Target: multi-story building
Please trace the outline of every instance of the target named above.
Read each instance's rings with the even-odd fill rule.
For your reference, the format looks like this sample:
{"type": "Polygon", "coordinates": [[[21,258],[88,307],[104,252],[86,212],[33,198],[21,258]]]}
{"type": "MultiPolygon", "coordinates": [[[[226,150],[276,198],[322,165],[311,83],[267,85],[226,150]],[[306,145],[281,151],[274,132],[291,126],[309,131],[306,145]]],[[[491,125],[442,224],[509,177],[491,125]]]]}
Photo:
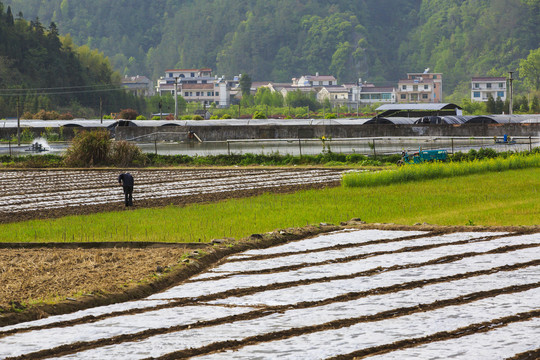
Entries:
{"type": "Polygon", "coordinates": [[[216,76],[212,77],[212,69],[206,68],[201,69],[178,69],[165,71],[165,76],[160,78],[157,82],[156,92],[160,95],[166,93],[170,93],[174,95],[175,90],[180,95],[188,102],[198,102],[206,106],[215,103],[220,107],[228,107],[230,104],[230,87],[227,81],[223,78],[219,78],[216,76]]]}
{"type": "Polygon", "coordinates": [[[473,77],[471,81],[471,101],[484,102],[488,100],[490,96],[494,99],[500,98],[502,101],[506,101],[507,94],[506,77],[473,77]]]}
{"type": "Polygon", "coordinates": [[[398,83],[397,97],[397,101],[403,103],[442,103],[442,73],[429,73],[429,68],[423,73],[407,73],[407,79],[400,80],[398,83]]]}
{"type": "Polygon", "coordinates": [[[334,76],[328,75],[320,75],[317,72],[315,76],[311,75],[304,75],[299,78],[292,78],[292,87],[315,87],[330,86],[334,86],[338,85],[337,80],[334,76]]]}
{"type": "Polygon", "coordinates": [[[352,95],[351,100],[354,102],[363,104],[384,103],[396,103],[396,89],[393,87],[377,87],[372,84],[361,84],[361,85],[352,89],[352,95]]]}
{"type": "Polygon", "coordinates": [[[151,96],[155,93],[152,85],[152,81],[145,76],[141,76],[137,75],[138,76],[125,76],[122,80],[122,86],[128,90],[139,96],[151,96]]]}

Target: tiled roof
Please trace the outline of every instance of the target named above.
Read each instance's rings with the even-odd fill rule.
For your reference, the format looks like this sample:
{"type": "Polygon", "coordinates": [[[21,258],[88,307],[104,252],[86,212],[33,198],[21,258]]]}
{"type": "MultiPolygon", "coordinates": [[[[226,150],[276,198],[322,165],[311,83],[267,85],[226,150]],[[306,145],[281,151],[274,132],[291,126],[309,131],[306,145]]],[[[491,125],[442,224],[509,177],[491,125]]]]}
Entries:
{"type": "Polygon", "coordinates": [[[508,80],[504,77],[474,77],[473,76],[472,81],[505,81],[508,80]]]}
{"type": "Polygon", "coordinates": [[[419,84],[434,83],[434,80],[432,79],[422,79],[424,80],[416,79],[401,79],[403,80],[399,80],[399,84],[419,84]]]}
{"type": "Polygon", "coordinates": [[[187,83],[182,85],[182,89],[185,90],[206,90],[206,89],[210,90],[214,89],[214,84],[210,83],[204,84],[191,84],[187,83]]]}
{"type": "Polygon", "coordinates": [[[393,92],[395,89],[392,87],[362,87],[361,89],[361,93],[369,93],[388,92],[393,92]]]}

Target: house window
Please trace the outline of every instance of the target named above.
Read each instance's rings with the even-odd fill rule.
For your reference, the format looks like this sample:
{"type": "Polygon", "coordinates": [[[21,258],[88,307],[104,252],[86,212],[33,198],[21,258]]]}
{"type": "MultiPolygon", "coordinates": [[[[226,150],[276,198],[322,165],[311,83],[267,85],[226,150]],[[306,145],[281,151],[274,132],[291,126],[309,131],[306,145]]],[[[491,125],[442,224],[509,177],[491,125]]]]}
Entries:
{"type": "Polygon", "coordinates": [[[411,94],[411,101],[417,101],[418,99],[418,94],[411,94]]]}
{"type": "Polygon", "coordinates": [[[497,94],[497,95],[499,98],[503,98],[505,95],[506,94],[502,91],[498,91],[497,94]]]}
{"type": "Polygon", "coordinates": [[[481,93],[479,91],[475,91],[473,94],[474,99],[475,98],[479,98],[481,97],[481,93]]]}
{"type": "Polygon", "coordinates": [[[207,96],[209,97],[212,96],[212,92],[207,92],[207,96]]]}
{"type": "Polygon", "coordinates": [[[329,84],[330,86],[333,85],[332,81],[329,81],[329,84]]]}
{"type": "Polygon", "coordinates": [[[173,77],[173,73],[169,73],[169,77],[172,78],[173,77]]]}
{"type": "Polygon", "coordinates": [[[382,95],[382,99],[389,100],[391,100],[392,96],[391,98],[391,93],[383,93],[382,95]]]}
{"type": "Polygon", "coordinates": [[[219,96],[219,92],[215,92],[215,96],[219,96]]]}
{"type": "Polygon", "coordinates": [[[479,89],[480,88],[480,84],[478,83],[474,83],[474,87],[475,89],[479,89]]]}
{"type": "Polygon", "coordinates": [[[499,83],[499,88],[502,88],[500,89],[504,88],[504,83],[499,83]]]}
{"type": "Polygon", "coordinates": [[[380,94],[372,94],[371,99],[373,99],[377,100],[381,98],[380,94]]]}
{"type": "Polygon", "coordinates": [[[190,75],[191,77],[195,77],[195,73],[192,72],[190,75]]]}
{"type": "Polygon", "coordinates": [[[202,94],[200,92],[196,92],[196,96],[200,96],[202,94]]]}
{"type": "Polygon", "coordinates": [[[492,86],[491,87],[492,84],[491,83],[487,83],[486,86],[486,88],[490,89],[492,86]]]}
{"type": "Polygon", "coordinates": [[[189,95],[188,91],[187,93],[186,91],[184,94],[185,97],[188,97],[189,95]]]}
{"type": "Polygon", "coordinates": [[[428,85],[424,85],[424,90],[428,90],[429,86],[428,85]]]}
{"type": "Polygon", "coordinates": [[[428,94],[422,94],[422,99],[428,99],[428,94]]]}
{"type": "Polygon", "coordinates": [[[404,100],[406,99],[406,94],[401,94],[401,99],[404,100]]]}
{"type": "Polygon", "coordinates": [[[437,79],[438,77],[438,75],[433,75],[433,79],[437,79]]]}
{"type": "Polygon", "coordinates": [[[362,100],[366,100],[370,99],[370,95],[368,94],[361,94],[360,97],[362,100]]]}
{"type": "Polygon", "coordinates": [[[402,90],[407,90],[407,86],[406,85],[402,85],[402,90]]]}
{"type": "Polygon", "coordinates": [[[413,91],[418,91],[418,85],[413,85],[413,91]]]}

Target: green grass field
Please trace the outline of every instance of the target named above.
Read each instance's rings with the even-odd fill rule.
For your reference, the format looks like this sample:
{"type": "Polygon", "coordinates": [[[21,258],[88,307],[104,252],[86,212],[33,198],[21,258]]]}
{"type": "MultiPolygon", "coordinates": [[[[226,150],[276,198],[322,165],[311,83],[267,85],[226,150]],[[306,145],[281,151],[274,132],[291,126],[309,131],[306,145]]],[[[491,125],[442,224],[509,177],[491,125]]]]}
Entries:
{"type": "Polygon", "coordinates": [[[483,225],[490,226],[535,225],[540,221],[540,168],[513,170],[381,186],[352,188],[344,187],[321,190],[304,191],[293,194],[267,194],[252,198],[236,199],[210,204],[196,204],[184,207],[173,207],[106,213],[83,216],[73,216],[52,220],[42,220],[0,225],[0,242],[61,242],[84,241],[148,241],[189,242],[208,241],[215,238],[230,237],[237,238],[288,227],[296,227],[324,222],[337,224],[355,217],[371,223],[393,223],[407,225],[424,222],[441,225],[483,225]]]}

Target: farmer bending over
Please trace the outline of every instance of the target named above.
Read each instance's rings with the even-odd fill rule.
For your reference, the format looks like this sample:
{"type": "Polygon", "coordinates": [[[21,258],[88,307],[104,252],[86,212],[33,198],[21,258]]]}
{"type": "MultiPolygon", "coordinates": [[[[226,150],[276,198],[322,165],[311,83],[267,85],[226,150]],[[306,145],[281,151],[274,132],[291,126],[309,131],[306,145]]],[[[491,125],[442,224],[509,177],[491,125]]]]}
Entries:
{"type": "Polygon", "coordinates": [[[129,173],[123,173],[119,175],[118,180],[121,185],[122,185],[125,196],[125,205],[126,207],[131,206],[133,205],[132,200],[132,196],[134,184],[134,180],[133,176],[129,173]]]}

